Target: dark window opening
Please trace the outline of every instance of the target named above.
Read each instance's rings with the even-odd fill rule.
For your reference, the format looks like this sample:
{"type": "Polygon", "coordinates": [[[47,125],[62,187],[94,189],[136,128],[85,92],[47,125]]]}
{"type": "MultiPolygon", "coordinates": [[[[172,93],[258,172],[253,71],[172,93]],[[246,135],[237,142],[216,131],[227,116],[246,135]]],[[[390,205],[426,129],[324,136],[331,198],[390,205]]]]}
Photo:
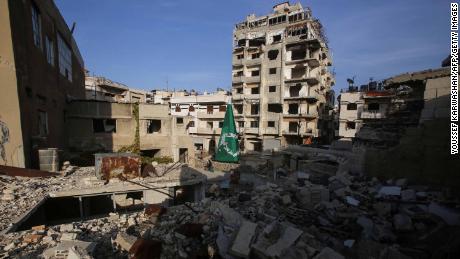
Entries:
{"type": "Polygon", "coordinates": [[[252,59],[256,59],[260,57],[260,53],[254,53],[256,54],[252,54],[251,57],[252,59]]]}
{"type": "Polygon", "coordinates": [[[191,120],[190,122],[189,120],[188,127],[188,128],[193,127],[195,127],[195,121],[191,120]]]}
{"type": "Polygon", "coordinates": [[[276,43],[281,41],[281,35],[274,35],[273,38],[273,42],[276,43]]]}
{"type": "Polygon", "coordinates": [[[213,114],[213,109],[214,109],[212,105],[208,105],[207,108],[207,114],[213,114]]]}
{"type": "Polygon", "coordinates": [[[298,122],[289,122],[289,132],[297,132],[298,130],[298,126],[299,126],[298,122]]]}
{"type": "Polygon", "coordinates": [[[269,86],[269,92],[276,92],[276,86],[269,86]]]}
{"type": "Polygon", "coordinates": [[[251,104],[251,115],[258,115],[259,113],[259,104],[251,104]]]}
{"type": "Polygon", "coordinates": [[[116,133],[116,120],[114,119],[93,119],[93,132],[96,133],[116,133]]]}
{"type": "Polygon", "coordinates": [[[181,112],[181,109],[179,105],[176,105],[175,108],[175,112],[181,112]]]}
{"type": "Polygon", "coordinates": [[[299,97],[300,89],[301,91],[301,85],[299,84],[294,85],[296,86],[291,86],[289,89],[290,97],[299,97]]]}
{"type": "Polygon", "coordinates": [[[152,134],[156,132],[160,132],[161,130],[161,120],[148,120],[147,123],[147,132],[148,134],[152,134]]]}
{"type": "Polygon", "coordinates": [[[251,88],[251,94],[259,94],[260,92],[259,91],[259,87],[253,87],[255,88],[251,88]]]}
{"type": "Polygon", "coordinates": [[[281,113],[282,111],[282,105],[280,104],[268,104],[268,107],[267,108],[268,112],[281,113]]]}
{"type": "Polygon", "coordinates": [[[234,105],[235,109],[236,110],[238,114],[242,114],[243,112],[243,105],[234,105]]]}
{"type": "Polygon", "coordinates": [[[223,128],[223,123],[224,125],[223,121],[220,121],[219,124],[219,128],[223,128]]]}
{"type": "Polygon", "coordinates": [[[300,60],[305,58],[306,56],[306,50],[292,50],[291,55],[291,60],[300,60]]]}
{"type": "Polygon", "coordinates": [[[251,128],[258,128],[259,126],[259,121],[251,121],[250,124],[251,128]]]}
{"type": "Polygon", "coordinates": [[[183,118],[179,117],[176,118],[176,123],[179,124],[183,124],[183,118]]]}
{"type": "Polygon", "coordinates": [[[161,153],[161,150],[159,149],[150,149],[148,150],[142,150],[141,153],[142,156],[153,157],[151,158],[156,157],[160,157],[161,153]]]}
{"type": "Polygon", "coordinates": [[[270,68],[269,70],[269,74],[276,74],[277,68],[270,68]]]}
{"type": "Polygon", "coordinates": [[[243,92],[243,88],[236,88],[236,92],[239,94],[242,94],[243,92]]]}
{"type": "Polygon", "coordinates": [[[370,103],[368,106],[368,110],[371,111],[378,111],[380,108],[379,103],[370,103]]]}
{"type": "Polygon", "coordinates": [[[280,50],[270,50],[269,52],[268,50],[267,56],[269,59],[270,60],[275,60],[277,58],[279,51],[280,50]]]}
{"type": "Polygon", "coordinates": [[[239,47],[244,47],[246,44],[246,39],[242,39],[238,40],[238,43],[237,43],[239,47]]]}
{"type": "Polygon", "coordinates": [[[260,72],[259,70],[253,70],[255,71],[251,71],[251,76],[259,76],[260,72]]]}
{"type": "Polygon", "coordinates": [[[299,105],[295,103],[291,104],[289,104],[288,111],[289,114],[298,114],[298,107],[299,105]]]}
{"type": "Polygon", "coordinates": [[[301,67],[299,68],[292,68],[291,71],[291,78],[300,78],[304,76],[306,72],[306,71],[305,67],[301,67]]]}
{"type": "Polygon", "coordinates": [[[265,37],[259,37],[261,38],[250,39],[249,42],[249,46],[252,47],[258,47],[262,45],[265,45],[265,37]]]}
{"type": "Polygon", "coordinates": [[[267,123],[267,127],[271,127],[271,128],[275,127],[275,121],[268,121],[267,123]]]}
{"type": "Polygon", "coordinates": [[[357,104],[355,103],[348,103],[347,106],[347,110],[357,110],[357,104]]]}
{"type": "Polygon", "coordinates": [[[195,107],[192,105],[189,106],[189,111],[192,112],[196,111],[195,110],[195,107]]]}
{"type": "Polygon", "coordinates": [[[240,54],[236,56],[238,60],[243,59],[244,58],[244,54],[240,54]]]}
{"type": "Polygon", "coordinates": [[[356,123],[354,122],[346,122],[346,129],[355,129],[356,127],[356,123]]]}
{"type": "Polygon", "coordinates": [[[225,112],[226,110],[226,106],[225,105],[221,105],[220,107],[219,105],[219,112],[225,112]]]}
{"type": "Polygon", "coordinates": [[[244,128],[244,121],[238,121],[238,127],[243,128],[244,128]]]}

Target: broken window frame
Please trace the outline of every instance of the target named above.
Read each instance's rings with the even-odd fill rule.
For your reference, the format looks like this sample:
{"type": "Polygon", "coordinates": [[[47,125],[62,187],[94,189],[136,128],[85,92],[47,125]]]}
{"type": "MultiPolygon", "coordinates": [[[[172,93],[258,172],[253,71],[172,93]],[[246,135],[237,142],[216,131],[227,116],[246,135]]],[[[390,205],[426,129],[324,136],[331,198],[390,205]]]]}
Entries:
{"type": "Polygon", "coordinates": [[[348,103],[346,108],[348,109],[346,110],[357,110],[357,104],[355,103],[348,103]]]}
{"type": "Polygon", "coordinates": [[[48,115],[46,111],[38,110],[38,121],[37,119],[38,125],[38,135],[41,136],[46,136],[49,134],[48,127],[48,115]]]}
{"type": "Polygon", "coordinates": [[[147,134],[161,133],[161,131],[162,125],[161,120],[150,119],[152,120],[147,120],[146,126],[146,130],[147,134]],[[159,122],[159,126],[158,124],[159,122]]]}
{"type": "Polygon", "coordinates": [[[92,122],[93,124],[93,133],[110,133],[108,134],[116,133],[117,131],[117,120],[115,119],[107,119],[93,118],[92,122]]]}
{"type": "Polygon", "coordinates": [[[372,112],[376,112],[380,110],[380,104],[378,103],[369,103],[367,107],[367,110],[372,112]]]}
{"type": "Polygon", "coordinates": [[[267,56],[269,60],[276,60],[278,56],[279,52],[279,50],[270,50],[269,52],[268,50],[267,56]]]}
{"type": "Polygon", "coordinates": [[[42,44],[42,37],[41,18],[41,14],[37,6],[33,3],[31,5],[31,10],[32,28],[34,45],[41,50],[42,44]]]}

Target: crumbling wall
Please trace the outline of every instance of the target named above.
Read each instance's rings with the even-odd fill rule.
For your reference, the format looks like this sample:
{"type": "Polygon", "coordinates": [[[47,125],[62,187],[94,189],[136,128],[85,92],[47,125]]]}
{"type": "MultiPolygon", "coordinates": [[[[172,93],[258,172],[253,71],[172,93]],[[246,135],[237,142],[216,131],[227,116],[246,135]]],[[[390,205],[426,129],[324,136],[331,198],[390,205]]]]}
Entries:
{"type": "Polygon", "coordinates": [[[369,148],[366,151],[365,168],[367,173],[373,176],[389,178],[393,177],[398,178],[404,177],[421,184],[443,185],[453,187],[460,187],[460,158],[450,155],[449,143],[449,121],[445,119],[438,119],[424,122],[421,126],[407,128],[398,145],[386,150],[380,150],[369,148]]]}

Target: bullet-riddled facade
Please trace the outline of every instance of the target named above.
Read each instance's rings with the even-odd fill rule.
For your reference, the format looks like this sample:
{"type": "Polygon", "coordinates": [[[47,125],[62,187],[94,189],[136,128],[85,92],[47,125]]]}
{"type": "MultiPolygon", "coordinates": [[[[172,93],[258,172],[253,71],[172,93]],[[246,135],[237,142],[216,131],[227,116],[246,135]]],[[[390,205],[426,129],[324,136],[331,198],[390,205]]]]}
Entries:
{"type": "Polygon", "coordinates": [[[325,36],[320,22],[312,17],[311,12],[308,8],[304,9],[300,3],[293,5],[283,3],[273,7],[273,13],[259,17],[250,14],[246,20],[236,25],[233,36],[234,41],[232,67],[232,92],[236,123],[241,136],[241,148],[246,151],[256,150],[257,151],[274,149],[291,144],[308,144],[316,141],[326,142],[332,139],[333,126],[331,113],[335,96],[331,88],[334,83],[334,77],[328,68],[332,63],[325,36]]]}

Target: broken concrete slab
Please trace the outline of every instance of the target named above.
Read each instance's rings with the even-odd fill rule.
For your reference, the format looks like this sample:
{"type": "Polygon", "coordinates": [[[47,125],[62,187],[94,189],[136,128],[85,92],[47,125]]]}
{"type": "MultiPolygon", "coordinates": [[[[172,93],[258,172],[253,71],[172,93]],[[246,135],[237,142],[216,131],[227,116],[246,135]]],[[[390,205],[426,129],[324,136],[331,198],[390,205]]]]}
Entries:
{"type": "Polygon", "coordinates": [[[332,249],[328,247],[324,247],[319,254],[312,259],[344,259],[346,258],[332,249]]]}
{"type": "Polygon", "coordinates": [[[46,249],[42,254],[42,258],[49,259],[54,258],[59,254],[64,255],[68,254],[70,249],[73,248],[78,250],[81,256],[84,251],[84,255],[88,255],[89,256],[93,255],[94,251],[96,247],[96,243],[94,242],[88,242],[76,240],[72,241],[64,241],[60,243],[56,246],[51,248],[46,249]]]}
{"type": "Polygon", "coordinates": [[[302,235],[303,231],[293,227],[289,226],[288,226],[286,227],[285,227],[283,232],[278,240],[272,245],[267,248],[266,253],[269,257],[274,258],[279,258],[284,250],[292,246],[301,235],[302,235]]]}
{"type": "Polygon", "coordinates": [[[113,245],[114,243],[115,247],[120,248],[126,251],[129,251],[134,243],[136,242],[137,238],[138,237],[133,236],[123,232],[119,232],[116,237],[117,238],[113,241],[113,245]]]}
{"type": "Polygon", "coordinates": [[[459,226],[460,224],[460,212],[456,210],[443,206],[435,202],[431,202],[428,207],[428,212],[438,216],[442,218],[448,225],[454,225],[459,226]]]}
{"type": "Polygon", "coordinates": [[[397,186],[382,186],[379,191],[378,194],[379,197],[388,196],[400,196],[401,194],[401,187],[397,186]]]}
{"type": "Polygon", "coordinates": [[[397,213],[399,214],[395,214],[393,218],[393,224],[395,229],[399,231],[409,231],[413,229],[412,221],[410,217],[405,214],[401,213],[397,213]]]}
{"type": "Polygon", "coordinates": [[[246,259],[249,255],[252,242],[252,241],[254,237],[257,226],[257,224],[247,221],[243,221],[240,227],[233,243],[230,249],[230,254],[241,257],[245,257],[246,259]]]}

